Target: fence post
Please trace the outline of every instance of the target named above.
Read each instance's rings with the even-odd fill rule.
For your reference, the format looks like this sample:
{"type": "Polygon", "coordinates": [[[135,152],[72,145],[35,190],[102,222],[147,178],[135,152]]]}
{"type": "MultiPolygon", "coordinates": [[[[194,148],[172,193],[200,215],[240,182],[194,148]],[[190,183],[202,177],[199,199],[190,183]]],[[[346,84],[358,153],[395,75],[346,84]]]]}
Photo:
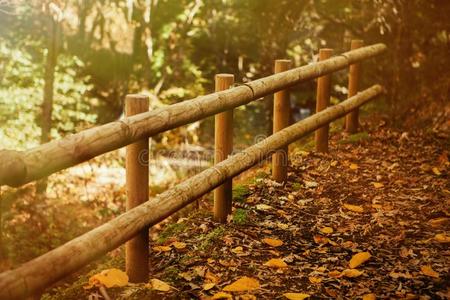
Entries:
{"type": "MultiPolygon", "coordinates": [[[[127,198],[126,207],[127,211],[145,202],[149,199],[149,172],[148,168],[149,152],[149,143],[148,138],[141,140],[126,147],[126,188],[127,198]]],[[[135,283],[148,282],[149,264],[149,233],[147,227],[138,233],[135,237],[129,240],[126,244],[126,272],[129,277],[129,281],[135,283]]],[[[149,105],[149,99],[147,96],[133,94],[135,95],[127,95],[125,101],[125,106],[126,116],[131,116],[148,111],[149,105]]]]}
{"type": "MultiPolygon", "coordinates": [[[[289,93],[287,89],[274,93],[273,120],[273,133],[275,133],[290,125],[290,104],[289,93]]],[[[288,155],[288,145],[274,152],[276,153],[272,155],[272,176],[274,180],[280,183],[286,181],[287,177],[288,155]]],[[[275,73],[283,72],[289,70],[291,65],[291,60],[275,60],[275,73]]]]}
{"type": "MultiPolygon", "coordinates": [[[[233,147],[233,110],[229,110],[215,115],[215,164],[216,164],[224,160],[232,153],[233,147]]],[[[231,214],[232,202],[232,179],[230,179],[214,190],[214,219],[219,222],[224,223],[226,222],[228,214],[231,214]]],[[[234,84],[234,75],[230,74],[217,74],[215,77],[215,91],[217,92],[225,90],[234,84]]]]}
{"type": "MultiPolygon", "coordinates": [[[[316,110],[316,113],[321,111],[325,109],[329,106],[330,101],[331,79],[331,74],[330,74],[319,77],[317,80],[316,110]]],[[[328,152],[328,143],[329,123],[320,128],[315,131],[315,150],[318,152],[328,152]]],[[[328,48],[324,48],[319,50],[319,61],[326,60],[332,56],[333,50],[328,48]]]]}
{"type": "MultiPolygon", "coordinates": [[[[360,78],[361,72],[361,63],[356,63],[349,66],[348,97],[349,98],[357,94],[359,87],[360,78]]],[[[346,127],[346,132],[351,133],[356,133],[358,129],[359,121],[359,108],[357,108],[345,116],[346,123],[345,121],[346,127]]],[[[354,50],[364,46],[363,40],[351,40],[351,50],[354,50]]]]}

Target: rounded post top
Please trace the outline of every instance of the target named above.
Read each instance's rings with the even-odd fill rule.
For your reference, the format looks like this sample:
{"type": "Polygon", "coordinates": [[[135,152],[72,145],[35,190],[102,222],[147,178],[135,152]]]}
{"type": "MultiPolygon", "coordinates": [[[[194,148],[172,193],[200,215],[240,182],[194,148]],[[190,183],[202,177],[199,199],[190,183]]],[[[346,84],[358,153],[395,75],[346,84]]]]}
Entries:
{"type": "Polygon", "coordinates": [[[220,73],[215,75],[215,79],[233,79],[234,81],[234,74],[224,73],[220,73]]]}
{"type": "Polygon", "coordinates": [[[275,61],[275,73],[278,73],[286,71],[290,69],[291,67],[291,60],[287,59],[278,59],[276,60],[275,61]]]}
{"type": "Polygon", "coordinates": [[[329,48],[321,48],[319,51],[319,61],[327,59],[331,57],[333,53],[333,49],[329,48]]]}
{"type": "Polygon", "coordinates": [[[141,94],[128,94],[125,99],[125,112],[126,116],[130,116],[144,112],[148,111],[149,109],[149,97],[145,95],[141,94]]]}
{"type": "Polygon", "coordinates": [[[351,50],[352,50],[363,47],[364,45],[364,41],[360,39],[355,39],[351,41],[351,50]]]}

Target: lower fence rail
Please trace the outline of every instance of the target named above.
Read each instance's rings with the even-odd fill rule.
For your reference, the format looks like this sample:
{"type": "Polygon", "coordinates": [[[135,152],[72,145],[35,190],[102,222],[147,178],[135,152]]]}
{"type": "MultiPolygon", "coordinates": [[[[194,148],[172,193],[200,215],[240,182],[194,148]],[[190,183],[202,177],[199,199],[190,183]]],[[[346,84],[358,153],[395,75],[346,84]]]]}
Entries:
{"type": "Polygon", "coordinates": [[[114,219],[49,252],[22,265],[16,269],[0,273],[0,299],[13,299],[22,298],[40,291],[110,251],[118,247],[133,237],[142,229],[156,224],[201,196],[209,192],[229,179],[248,169],[272,155],[275,151],[288,145],[309,133],[347,114],[382,93],[383,88],[379,85],[374,85],[341,103],[326,109],[308,118],[281,130],[262,141],[238,153],[190,178],[171,189],[130,210],[114,219]]]}

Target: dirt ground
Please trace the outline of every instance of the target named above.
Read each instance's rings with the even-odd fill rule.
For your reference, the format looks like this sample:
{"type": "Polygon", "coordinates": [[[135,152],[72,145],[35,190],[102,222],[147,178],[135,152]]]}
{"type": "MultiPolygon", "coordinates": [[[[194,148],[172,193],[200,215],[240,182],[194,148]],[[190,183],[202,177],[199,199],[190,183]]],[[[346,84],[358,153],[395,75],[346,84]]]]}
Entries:
{"type": "Polygon", "coordinates": [[[160,285],[139,284],[118,288],[85,290],[81,286],[88,281],[89,276],[82,276],[78,283],[53,294],[50,298],[90,297],[96,299],[173,299],[303,299],[309,295],[309,299],[450,299],[450,190],[448,153],[449,149],[449,121],[436,130],[397,131],[384,126],[382,122],[378,121],[364,127],[364,131],[353,136],[334,135],[330,143],[330,154],[325,154],[296,150],[291,151],[288,183],[282,185],[271,180],[267,172],[259,172],[254,179],[244,184],[235,185],[233,214],[226,225],[215,224],[207,208],[164,228],[155,237],[151,244],[150,279],[161,279],[160,285]]]}

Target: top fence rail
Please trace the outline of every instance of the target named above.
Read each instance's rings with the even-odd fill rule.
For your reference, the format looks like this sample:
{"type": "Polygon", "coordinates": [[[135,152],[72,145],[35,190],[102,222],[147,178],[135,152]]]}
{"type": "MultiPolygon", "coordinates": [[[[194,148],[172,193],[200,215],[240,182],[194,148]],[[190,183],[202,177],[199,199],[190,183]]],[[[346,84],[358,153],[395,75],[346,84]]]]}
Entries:
{"type": "Polygon", "coordinates": [[[29,150],[21,152],[12,150],[0,150],[0,185],[7,185],[16,187],[47,176],[51,174],[70,167],[110,151],[115,150],[147,137],[184,125],[191,123],[216,114],[248,103],[252,101],[311,79],[343,69],[354,63],[379,55],[386,50],[386,46],[382,44],[376,44],[343,53],[323,61],[289,70],[266,77],[223,91],[210,94],[181,102],[171,106],[143,113],[103,125],[91,128],[55,141],[50,142],[29,150]]]}

